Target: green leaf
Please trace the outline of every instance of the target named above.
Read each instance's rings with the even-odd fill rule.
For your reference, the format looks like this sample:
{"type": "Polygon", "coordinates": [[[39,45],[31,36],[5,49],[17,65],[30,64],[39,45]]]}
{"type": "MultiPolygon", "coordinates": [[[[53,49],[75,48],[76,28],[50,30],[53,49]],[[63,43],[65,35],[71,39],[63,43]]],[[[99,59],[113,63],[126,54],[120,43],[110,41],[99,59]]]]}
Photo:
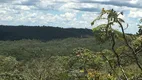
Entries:
{"type": "Polygon", "coordinates": [[[92,23],[91,21],[91,26],[95,25],[94,24],[94,20],[92,23]]]}
{"type": "Polygon", "coordinates": [[[119,18],[118,18],[120,22],[124,22],[125,24],[125,21],[123,19],[119,18]]]}

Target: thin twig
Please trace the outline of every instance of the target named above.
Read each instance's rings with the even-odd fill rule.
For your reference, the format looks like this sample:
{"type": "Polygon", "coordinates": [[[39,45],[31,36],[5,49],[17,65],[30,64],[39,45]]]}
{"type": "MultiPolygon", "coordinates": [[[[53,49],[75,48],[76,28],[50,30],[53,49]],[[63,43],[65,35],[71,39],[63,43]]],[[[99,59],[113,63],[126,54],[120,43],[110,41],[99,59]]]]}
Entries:
{"type": "Polygon", "coordinates": [[[136,64],[137,64],[141,71],[142,71],[142,68],[139,62],[137,55],[135,51],[129,44],[126,38],[124,30],[122,24],[118,21],[119,24],[121,28],[123,34],[123,38],[124,38],[126,44],[132,52],[133,55],[135,59],[136,64]]]}

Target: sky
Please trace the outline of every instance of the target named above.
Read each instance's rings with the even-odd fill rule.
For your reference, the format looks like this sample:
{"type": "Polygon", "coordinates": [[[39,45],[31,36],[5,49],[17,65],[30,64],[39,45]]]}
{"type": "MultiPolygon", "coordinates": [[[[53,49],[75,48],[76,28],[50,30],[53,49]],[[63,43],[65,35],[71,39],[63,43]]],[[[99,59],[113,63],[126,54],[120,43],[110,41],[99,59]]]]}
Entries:
{"type": "MultiPolygon", "coordinates": [[[[90,24],[99,14],[102,9],[103,8],[108,9],[112,9],[112,8],[117,11],[123,11],[125,15],[121,16],[120,17],[124,19],[129,25],[129,26],[125,31],[128,33],[136,33],[138,30],[138,26],[140,18],[142,18],[142,0],[0,0],[0,25],[26,25],[33,26],[38,25],[42,26],[43,25],[47,26],[51,26],[67,28],[87,28],[91,29],[102,23],[106,22],[104,21],[97,21],[94,26],[91,26],[90,24]]],[[[126,26],[125,23],[124,26],[126,26]]]]}

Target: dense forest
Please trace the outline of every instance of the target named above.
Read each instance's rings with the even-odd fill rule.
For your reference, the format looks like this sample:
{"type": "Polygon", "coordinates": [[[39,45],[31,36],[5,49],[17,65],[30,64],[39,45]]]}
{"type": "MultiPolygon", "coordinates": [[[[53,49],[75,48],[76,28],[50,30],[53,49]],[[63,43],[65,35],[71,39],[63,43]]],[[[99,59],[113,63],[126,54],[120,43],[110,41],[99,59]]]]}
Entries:
{"type": "Polygon", "coordinates": [[[35,39],[45,41],[56,39],[60,39],[72,37],[88,37],[93,35],[92,30],[88,29],[84,29],[68,28],[63,28],[48,26],[12,26],[8,25],[10,26],[6,25],[8,26],[4,25],[0,25],[0,40],[14,40],[29,39],[35,39]]]}
{"type": "Polygon", "coordinates": [[[107,23],[102,24],[95,26],[92,30],[86,29],[76,29],[72,28],[68,29],[48,27],[16,26],[5,26],[1,25],[0,30],[1,34],[0,49],[0,80],[141,80],[142,78],[142,27],[141,22],[142,24],[142,18],[139,25],[139,31],[135,34],[126,34],[124,28],[123,24],[127,24],[124,20],[118,17],[119,15],[123,15],[123,12],[118,12],[112,9],[110,10],[106,10],[103,8],[99,16],[90,23],[93,27],[96,21],[103,19],[107,20],[107,23]],[[114,29],[113,26],[117,26],[121,30],[119,31],[114,29]]]}

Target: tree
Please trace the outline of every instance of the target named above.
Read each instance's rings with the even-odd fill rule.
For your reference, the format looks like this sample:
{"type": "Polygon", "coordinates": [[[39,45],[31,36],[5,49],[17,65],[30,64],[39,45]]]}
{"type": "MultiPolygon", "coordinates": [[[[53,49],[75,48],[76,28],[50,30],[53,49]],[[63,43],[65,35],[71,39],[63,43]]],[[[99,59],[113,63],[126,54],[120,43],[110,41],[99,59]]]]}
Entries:
{"type": "Polygon", "coordinates": [[[140,19],[140,24],[137,26],[139,26],[139,30],[137,34],[140,35],[142,35],[142,25],[139,25],[142,23],[142,19],[140,19]]]}
{"type": "MultiPolygon", "coordinates": [[[[106,22],[108,23],[102,24],[93,29],[95,33],[95,30],[96,32],[97,28],[101,28],[100,29],[101,32],[99,32],[103,35],[100,36],[102,40],[106,40],[110,39],[112,43],[112,50],[114,54],[117,59],[117,65],[121,70],[123,74],[123,76],[124,76],[126,80],[128,79],[123,68],[121,64],[121,60],[120,56],[116,51],[115,46],[117,42],[116,41],[116,37],[118,36],[123,38],[124,41],[127,47],[130,49],[133,56],[135,62],[138,66],[141,71],[142,71],[142,68],[140,62],[139,64],[139,60],[137,54],[137,53],[133,47],[132,46],[131,44],[130,46],[126,33],[125,35],[124,26],[122,24],[126,22],[122,19],[118,17],[120,16],[118,15],[123,15],[123,12],[116,12],[116,11],[112,9],[110,10],[106,10],[103,8],[101,13],[100,14],[91,24],[91,25],[95,25],[93,24],[98,20],[104,19],[108,21],[106,22]],[[114,25],[116,26],[120,26],[118,27],[120,28],[122,33],[121,33],[121,37],[119,33],[119,36],[118,34],[113,27],[114,25]]],[[[127,26],[128,28],[128,23],[127,26]]]]}

